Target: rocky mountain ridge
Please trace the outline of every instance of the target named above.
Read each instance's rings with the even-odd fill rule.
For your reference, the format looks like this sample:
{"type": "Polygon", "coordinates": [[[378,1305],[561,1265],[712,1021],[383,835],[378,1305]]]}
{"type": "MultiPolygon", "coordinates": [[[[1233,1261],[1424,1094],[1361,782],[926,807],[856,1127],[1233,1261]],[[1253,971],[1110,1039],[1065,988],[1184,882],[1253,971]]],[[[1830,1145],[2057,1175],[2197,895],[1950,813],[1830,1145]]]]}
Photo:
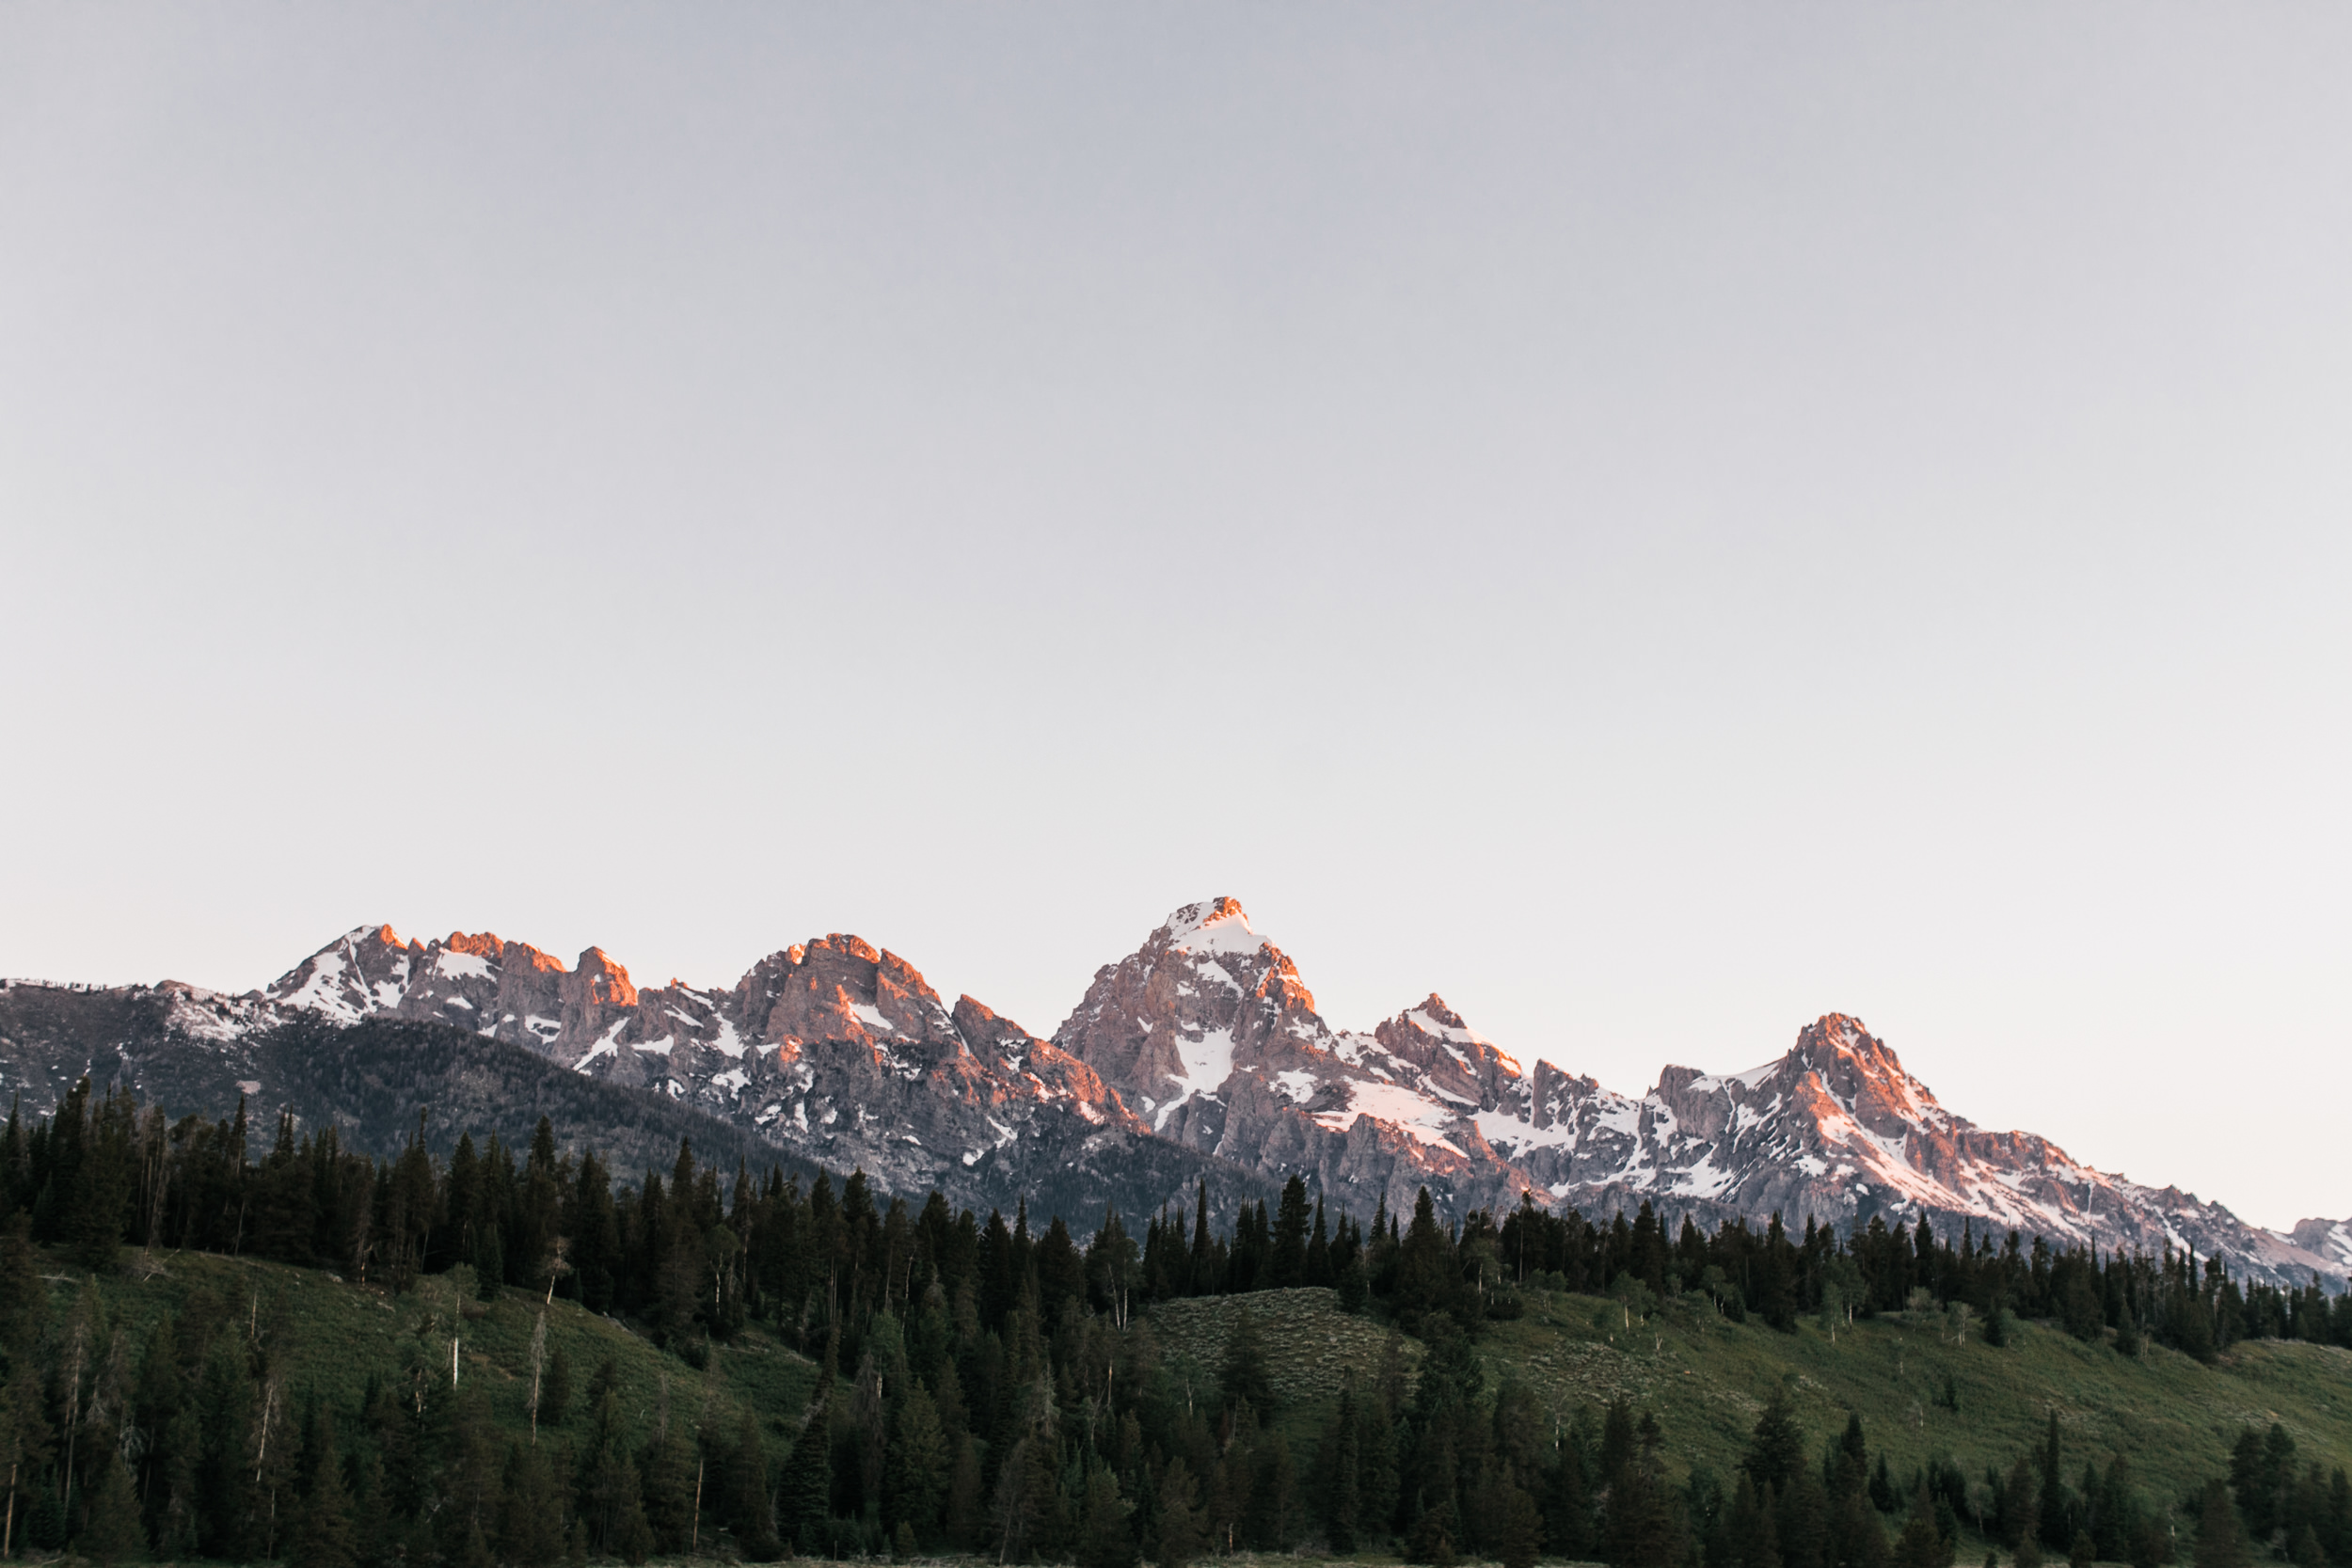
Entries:
{"type": "Polygon", "coordinates": [[[1804,1027],[1785,1055],[1736,1075],[1669,1066],[1647,1094],[1627,1097],[1539,1059],[1529,1071],[1432,993],[1367,1032],[1332,1029],[1289,957],[1253,929],[1237,901],[1220,897],[1177,910],[1131,955],[1101,969],[1052,1038],[1039,1037],[968,995],[948,1006],[908,962],[854,936],[834,934],[771,954],[728,989],[637,988],[622,966],[593,946],[573,964],[485,933],[408,942],[386,926],[346,932],[262,990],[237,999],[179,987],[169,1015],[180,1037],[217,1047],[299,1013],[344,1026],[385,1018],[462,1030],[524,1048],[578,1073],[663,1097],[833,1169],[861,1166],[883,1188],[1007,1207],[1022,1194],[1115,1193],[1127,1209],[1182,1199],[1204,1177],[1220,1193],[1264,1191],[1295,1173],[1355,1212],[1407,1206],[1423,1184],[1450,1212],[1534,1199],[1604,1213],[1650,1202],[1671,1217],[1811,1216],[1843,1228],[1874,1217],[2020,1232],[2109,1249],[2187,1248],[2265,1280],[2352,1275],[2352,1222],[2308,1221],[2285,1236],[2245,1224],[2219,1205],[2096,1171],[2035,1134],[1986,1131],[1947,1111],[1859,1021],[1833,1012],[1804,1027]]]}

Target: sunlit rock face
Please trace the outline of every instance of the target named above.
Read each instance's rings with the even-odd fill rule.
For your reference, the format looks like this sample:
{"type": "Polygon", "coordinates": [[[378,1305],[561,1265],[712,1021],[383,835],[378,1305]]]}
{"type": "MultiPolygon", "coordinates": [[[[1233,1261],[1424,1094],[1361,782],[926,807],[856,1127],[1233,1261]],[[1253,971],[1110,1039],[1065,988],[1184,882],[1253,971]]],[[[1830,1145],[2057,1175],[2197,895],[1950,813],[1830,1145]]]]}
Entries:
{"type": "Polygon", "coordinates": [[[950,1008],[907,961],[853,935],[831,934],[763,958],[729,990],[703,990],[678,982],[640,991],[621,965],[592,947],[570,969],[541,950],[485,934],[405,943],[388,927],[358,928],[326,946],[253,999],[266,1006],[308,1009],[344,1023],[375,1016],[437,1022],[525,1046],[580,1072],[682,1101],[838,1171],[861,1168],[883,1189],[917,1196],[934,1187],[980,1209],[1055,1196],[1090,1225],[1112,1200],[1132,1211],[1184,1197],[1206,1176],[1227,1188],[1256,1190],[1254,1178],[1156,1139],[1091,1068],[967,995],[950,1008]]]}
{"type": "MultiPolygon", "coordinates": [[[[451,1025],[522,1046],[579,1072],[683,1102],[837,1171],[859,1166],[885,1189],[916,1196],[936,1185],[958,1202],[1009,1208],[1025,1196],[1089,1227],[1102,1201],[1132,1210],[1182,1200],[1204,1179],[1220,1207],[1296,1176],[1360,1218],[1380,1202],[1401,1211],[1424,1185],[1446,1212],[1534,1201],[1604,1215],[1648,1201],[1668,1217],[1832,1224],[1934,1222],[2130,1250],[2189,1249],[2262,1278],[2352,1272],[2352,1222],[2308,1221],[2285,1237],[2245,1225],[2220,1206],[2091,1169],[2033,1133],[1982,1130],[1947,1110],[1859,1020],[1833,1012],[1804,1027],[1784,1054],[1737,1074],[1671,1065],[1646,1095],[1624,1096],[1540,1059],[1528,1069],[1434,993],[1361,1033],[1330,1026],[1293,961],[1227,896],[1177,909],[1125,957],[1100,969],[1050,1041],[965,995],[948,1006],[905,959],[852,935],[832,934],[770,954],[728,989],[637,988],[622,965],[593,946],[569,966],[534,947],[484,933],[409,942],[383,926],[341,936],[261,992],[232,999],[173,983],[153,993],[176,1039],[213,1050],[298,1011],[344,1025],[377,1017],[451,1025]]],[[[19,1073],[39,1101],[44,1078],[79,1070],[62,1060],[19,1073]]]]}

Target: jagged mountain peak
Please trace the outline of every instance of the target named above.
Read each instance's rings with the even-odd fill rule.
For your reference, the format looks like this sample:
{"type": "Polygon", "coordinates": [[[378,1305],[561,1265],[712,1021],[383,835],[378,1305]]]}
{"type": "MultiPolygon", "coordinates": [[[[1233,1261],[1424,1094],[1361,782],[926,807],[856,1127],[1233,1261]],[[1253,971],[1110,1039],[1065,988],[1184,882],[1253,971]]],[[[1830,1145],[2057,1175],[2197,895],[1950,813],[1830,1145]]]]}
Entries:
{"type": "Polygon", "coordinates": [[[1931,1090],[1903,1067],[1897,1053],[1851,1015],[1829,1013],[1804,1028],[1784,1061],[1787,1072],[1813,1074],[1843,1108],[1875,1132],[1899,1135],[1903,1127],[1916,1122],[1940,1124],[1946,1115],[1931,1090]]]}
{"type": "Polygon", "coordinates": [[[1153,935],[1175,952],[1198,954],[1251,954],[1273,945],[1254,931],[1239,900],[1224,895],[1184,906],[1172,912],[1153,935]]]}
{"type": "MultiPolygon", "coordinates": [[[[1104,967],[1049,1041],[967,995],[948,1006],[910,963],[863,938],[838,931],[770,954],[728,989],[636,988],[616,959],[592,945],[573,966],[485,931],[418,944],[385,926],[355,927],[257,996],[228,1005],[175,998],[174,1028],[225,1041],[276,1006],[300,1006],[347,1023],[380,1015],[455,1025],[529,1047],[580,1072],[686,1100],[820,1161],[864,1164],[877,1180],[969,1182],[1042,1173],[1025,1139],[1084,1169],[1095,1136],[1148,1140],[1272,1183],[1297,1172],[1360,1207],[1377,1194],[1400,1209],[1425,1184],[1445,1210],[1514,1203],[1527,1191],[1596,1212],[1649,1202],[1710,1222],[1735,1215],[1849,1223],[1931,1216],[2111,1247],[2190,1247],[2271,1277],[2352,1273],[2352,1222],[2306,1222],[2291,1239],[2246,1226],[2217,1205],[2094,1170],[2032,1133],[1987,1132],[1952,1114],[1856,1016],[1832,1011],[1801,1027],[1782,1055],[1736,1075],[1670,1065],[1646,1095],[1621,1095],[1539,1058],[1524,1068],[1435,991],[1364,1033],[1333,1031],[1282,949],[1255,930],[1238,899],[1222,895],[1178,908],[1127,957],[1104,967]]],[[[1132,1160],[1139,1147],[1124,1143],[1101,1160],[1132,1160]]]]}

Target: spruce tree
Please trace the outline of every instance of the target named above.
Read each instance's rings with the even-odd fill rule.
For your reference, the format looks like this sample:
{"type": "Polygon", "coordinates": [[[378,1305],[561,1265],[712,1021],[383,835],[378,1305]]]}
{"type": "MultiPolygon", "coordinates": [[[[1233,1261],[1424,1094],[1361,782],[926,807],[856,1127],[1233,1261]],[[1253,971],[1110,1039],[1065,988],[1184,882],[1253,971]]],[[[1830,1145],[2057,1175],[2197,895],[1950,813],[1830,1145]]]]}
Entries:
{"type": "Polygon", "coordinates": [[[919,1382],[909,1389],[891,1417],[884,1477],[883,1513],[886,1522],[910,1526],[918,1544],[935,1539],[952,1474],[947,1439],[940,1422],[936,1403],[919,1382]]]}
{"type": "Polygon", "coordinates": [[[644,1513],[653,1531],[656,1549],[665,1554],[685,1552],[694,1534],[696,1467],[692,1451],[678,1431],[678,1421],[662,1421],[643,1454],[640,1468],[644,1513]]]}
{"type": "Polygon", "coordinates": [[[1519,1487],[1505,1482],[1491,1495],[1495,1516],[1484,1521],[1502,1568],[1534,1568],[1543,1545],[1542,1517],[1534,1499],[1519,1487]]]}
{"type": "Polygon", "coordinates": [[[523,1568],[549,1568],[563,1555],[564,1541],[560,1491],[544,1449],[516,1442],[510,1444],[504,1470],[504,1504],[498,1532],[501,1561],[523,1568]]]}
{"type": "Polygon", "coordinates": [[[357,1568],[358,1560],[351,1507],[330,1410],[321,1410],[313,1439],[314,1452],[300,1528],[295,1537],[294,1557],[307,1568],[357,1568]]]}
{"type": "Polygon", "coordinates": [[[1776,1493],[1785,1491],[1792,1478],[1806,1467],[1804,1434],[1797,1422],[1784,1387],[1774,1386],[1752,1433],[1751,1445],[1741,1465],[1760,1489],[1769,1487],[1776,1493]]]}
{"type": "Polygon", "coordinates": [[[1781,1561],[1772,1514],[1766,1500],[1767,1495],[1758,1490],[1751,1474],[1741,1471],[1725,1514],[1723,1534],[1725,1560],[1717,1568],[1780,1568],[1781,1561]]]}
{"type": "Polygon", "coordinates": [[[1548,1467],[1545,1505],[1547,1541],[1554,1554],[1575,1560],[1587,1557],[1592,1545],[1592,1508],[1583,1445],[1577,1429],[1571,1429],[1557,1445],[1553,1463],[1548,1467]]]}
{"type": "Polygon", "coordinates": [[[722,1509],[739,1549],[751,1560],[772,1560],[782,1552],[774,1523],[766,1457],[755,1422],[748,1406],[740,1410],[733,1438],[724,1454],[722,1509]]]}
{"type": "Polygon", "coordinates": [[[2215,1480],[2204,1490],[2192,1557],[2193,1568],[2248,1568],[2252,1559],[2228,1484],[2215,1480]]]}
{"type": "Polygon", "coordinates": [[[1227,1336],[1219,1383],[1228,1403],[1247,1402],[1255,1412],[1269,1413],[1274,1409],[1274,1397],[1264,1347],[1254,1314],[1246,1305],[1236,1315],[1227,1336]]]}
{"type": "Polygon", "coordinates": [[[1953,1554],[1936,1526],[1932,1500],[1923,1480],[1912,1503],[1909,1518],[1893,1549],[1894,1568],[1950,1568],[1953,1554]]]}
{"type": "Polygon", "coordinates": [[[632,1568],[644,1563],[654,1548],[653,1535],[644,1509],[638,1475],[633,1464],[624,1459],[619,1465],[613,1493],[616,1504],[611,1549],[632,1568]]]}
{"type": "Polygon", "coordinates": [[[1205,1520],[1200,1511],[1198,1483],[1181,1457],[1168,1461],[1159,1483],[1159,1531],[1152,1559],[1159,1568],[1181,1568],[1200,1554],[1206,1542],[1205,1520]]]}
{"type": "Polygon", "coordinates": [[[0,1387],[0,1482],[6,1486],[6,1499],[0,1499],[0,1529],[7,1533],[0,1544],[13,1554],[25,1535],[27,1507],[36,1492],[32,1476],[48,1462],[54,1444],[40,1377],[31,1356],[18,1355],[5,1387],[0,1387]]]}
{"type": "Polygon", "coordinates": [[[566,1420],[571,1396],[572,1373],[565,1352],[559,1344],[551,1353],[546,1367],[541,1386],[538,1423],[542,1428],[560,1428],[566,1420]]]}
{"type": "Polygon", "coordinates": [[[1116,1476],[1103,1466],[1093,1469],[1087,1480],[1075,1557],[1080,1568],[1133,1568],[1139,1554],[1128,1520],[1134,1507],[1121,1496],[1116,1476]]]}
{"type": "Polygon", "coordinates": [[[829,1404],[819,1402],[808,1413],[787,1458],[778,1497],[777,1524],[780,1534],[803,1555],[821,1555],[825,1549],[832,1487],[832,1440],[829,1404]]]}
{"type": "Polygon", "coordinates": [[[138,1504],[126,1464],[117,1461],[108,1465],[87,1506],[87,1519],[73,1544],[78,1553],[99,1563],[109,1565],[144,1553],[147,1544],[138,1504]]]}
{"type": "Polygon", "coordinates": [[[1346,1554],[1355,1551],[1360,1503],[1360,1444],[1357,1430],[1359,1419],[1352,1383],[1343,1387],[1340,1407],[1326,1430],[1318,1457],[1327,1536],[1334,1553],[1346,1554]]]}

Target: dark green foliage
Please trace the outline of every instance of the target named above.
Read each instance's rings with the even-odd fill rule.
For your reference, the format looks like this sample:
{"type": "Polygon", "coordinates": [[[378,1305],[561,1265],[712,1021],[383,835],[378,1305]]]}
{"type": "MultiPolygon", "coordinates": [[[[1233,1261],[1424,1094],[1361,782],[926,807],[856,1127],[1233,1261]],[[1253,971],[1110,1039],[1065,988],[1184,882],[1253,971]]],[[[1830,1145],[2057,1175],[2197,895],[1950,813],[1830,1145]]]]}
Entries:
{"type": "MultiPolygon", "coordinates": [[[[1784,1389],[1773,1387],[1755,1428],[1749,1451],[1741,1465],[1760,1489],[1785,1493],[1792,1478],[1805,1468],[1804,1440],[1784,1389]]],[[[1858,1423],[1852,1431],[1859,1436],[1858,1423]]]]}
{"type": "Polygon", "coordinates": [[[1169,1460],[1159,1481],[1157,1495],[1159,1522],[1152,1560],[1162,1568],[1181,1568],[1201,1553],[1207,1544],[1206,1521],[1200,1508],[1198,1483],[1181,1457],[1169,1460]]]}
{"type": "Polygon", "coordinates": [[[503,1505],[499,1533],[500,1558],[505,1562],[522,1568],[548,1568],[563,1555],[564,1537],[562,1501],[557,1480],[541,1448],[517,1443],[510,1446],[503,1477],[503,1505]]]}
{"type": "Polygon", "coordinates": [[[1245,1309],[1237,1315],[1228,1339],[1219,1383],[1228,1402],[1247,1402],[1254,1411],[1270,1412],[1276,1404],[1263,1345],[1254,1314],[1245,1309]]]}
{"type": "Polygon", "coordinates": [[[2248,1568],[2253,1559],[2228,1483],[2217,1479],[2204,1489],[2194,1541],[2192,1562],[2195,1568],[2248,1568]]]}
{"type": "Polygon", "coordinates": [[[785,1465],[776,1500],[776,1528],[783,1540],[803,1555],[820,1555],[825,1547],[833,1488],[832,1444],[828,1406],[821,1403],[808,1412],[785,1465]]]}
{"type": "Polygon", "coordinates": [[[312,1435],[314,1452],[301,1512],[301,1525],[295,1536],[294,1557],[308,1568],[357,1568],[358,1555],[350,1499],[344,1483],[342,1456],[337,1440],[332,1411],[321,1411],[312,1435]]]}
{"type": "Polygon", "coordinates": [[[87,1505],[87,1519],[74,1543],[77,1552],[101,1564],[112,1564],[144,1553],[147,1543],[127,1465],[119,1462],[108,1465],[87,1505]]]}
{"type": "Polygon", "coordinates": [[[1107,1468],[1097,1468],[1089,1474],[1086,1482],[1075,1560],[1080,1568],[1133,1568],[1138,1558],[1137,1544],[1128,1523],[1133,1506],[1122,1497],[1117,1479],[1107,1468]]]}

